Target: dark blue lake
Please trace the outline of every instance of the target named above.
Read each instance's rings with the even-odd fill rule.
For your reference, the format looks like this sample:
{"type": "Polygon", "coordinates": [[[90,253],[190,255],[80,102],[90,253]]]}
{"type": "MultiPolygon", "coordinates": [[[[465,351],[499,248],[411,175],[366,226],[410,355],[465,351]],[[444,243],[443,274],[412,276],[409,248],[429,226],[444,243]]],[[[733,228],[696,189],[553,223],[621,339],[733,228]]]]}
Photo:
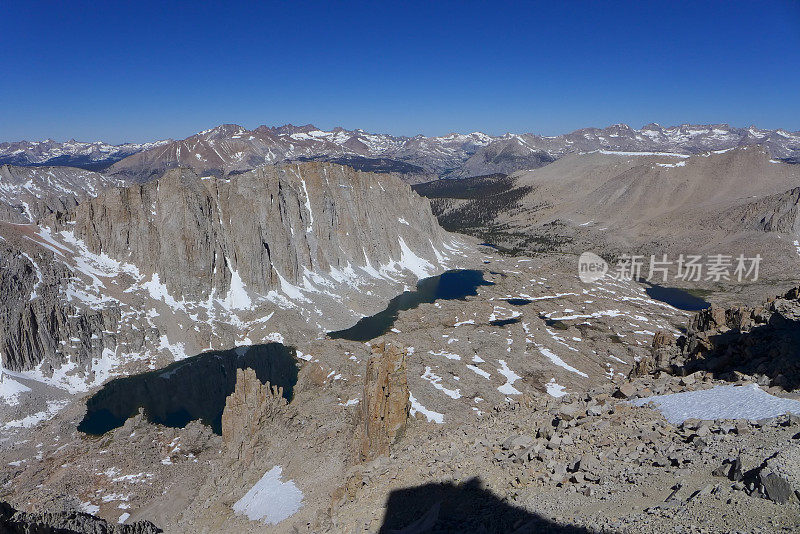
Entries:
{"type": "Polygon", "coordinates": [[[494,285],[485,279],[481,270],[451,270],[440,275],[423,279],[418,282],[415,290],[404,292],[390,301],[386,309],[374,315],[362,318],[352,327],[342,330],[329,332],[328,337],[336,339],[345,339],[355,341],[368,341],[384,334],[391,329],[398,315],[398,311],[412,309],[423,303],[432,303],[438,300],[452,300],[463,299],[467,296],[476,295],[478,286],[494,285]]]}
{"type": "Polygon", "coordinates": [[[710,303],[703,299],[694,295],[683,289],[661,286],[654,284],[647,284],[650,286],[645,288],[646,293],[651,299],[660,301],[668,304],[678,309],[686,311],[699,311],[710,307],[710,303]]]}

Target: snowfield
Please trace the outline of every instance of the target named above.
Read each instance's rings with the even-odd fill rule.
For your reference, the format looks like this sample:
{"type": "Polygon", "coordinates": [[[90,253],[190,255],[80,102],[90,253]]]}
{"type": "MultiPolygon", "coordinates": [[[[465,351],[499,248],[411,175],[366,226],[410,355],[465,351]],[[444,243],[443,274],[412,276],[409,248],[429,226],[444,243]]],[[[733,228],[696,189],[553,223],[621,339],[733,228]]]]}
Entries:
{"type": "Polygon", "coordinates": [[[303,494],[292,480],[281,482],[282,467],[276,465],[262,477],[247,493],[231,507],[237,513],[246,515],[251,521],[261,521],[265,523],[274,525],[293,515],[302,507],[303,494]]]}
{"type": "Polygon", "coordinates": [[[0,398],[7,404],[11,406],[15,406],[19,404],[19,398],[20,394],[32,391],[28,387],[14,380],[7,376],[0,370],[0,398]]]}
{"type": "Polygon", "coordinates": [[[725,385],[706,390],[694,391],[643,398],[632,401],[635,406],[643,406],[651,402],[654,403],[668,421],[677,424],[687,419],[715,420],[720,419],[750,419],[755,420],[779,416],[788,413],[800,414],[800,401],[780,398],[769,394],[754,384],[743,386],[725,385]]]}

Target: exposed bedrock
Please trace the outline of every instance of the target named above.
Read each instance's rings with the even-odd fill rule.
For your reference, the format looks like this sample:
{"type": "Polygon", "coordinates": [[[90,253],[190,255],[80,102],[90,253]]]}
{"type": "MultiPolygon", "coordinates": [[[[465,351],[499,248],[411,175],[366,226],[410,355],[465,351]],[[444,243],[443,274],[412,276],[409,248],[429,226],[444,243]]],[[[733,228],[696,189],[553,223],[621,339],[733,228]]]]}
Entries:
{"type": "Polygon", "coordinates": [[[754,376],[761,386],[775,385],[790,391],[800,387],[800,286],[757,307],[751,308],[739,306],[725,309],[713,306],[696,314],[690,322],[686,335],[676,340],[669,334],[660,332],[655,334],[650,356],[636,363],[631,374],[642,375],[661,371],[670,373],[687,374],[697,371],[709,371],[718,378],[736,380],[743,375],[754,376]]]}
{"type": "Polygon", "coordinates": [[[123,525],[108,524],[105,520],[90,514],[79,512],[58,512],[30,513],[17,510],[8,503],[0,501],[0,531],[4,534],[157,534],[163,531],[148,521],[139,521],[131,524],[123,525]]]}
{"type": "Polygon", "coordinates": [[[62,300],[60,293],[70,276],[69,270],[62,264],[53,261],[52,254],[46,251],[26,253],[8,243],[3,243],[0,247],[0,348],[3,367],[16,371],[33,368],[48,357],[58,354],[68,354],[76,364],[81,365],[94,358],[100,358],[104,348],[113,348],[117,342],[115,336],[110,336],[105,333],[115,331],[121,313],[117,307],[111,306],[100,309],[78,309],[62,300]]]}
{"type": "Polygon", "coordinates": [[[224,442],[233,458],[249,463],[253,458],[253,454],[261,439],[262,434],[271,422],[284,413],[287,403],[283,387],[261,382],[253,368],[236,369],[236,382],[234,392],[227,397],[221,420],[221,431],[224,442]]]}
{"type": "Polygon", "coordinates": [[[368,461],[380,456],[389,454],[391,446],[401,437],[406,425],[409,413],[409,393],[406,368],[406,352],[396,346],[380,343],[373,346],[373,354],[367,362],[364,383],[363,400],[361,404],[356,435],[359,441],[359,454],[361,460],[368,461]]]}
{"type": "Polygon", "coordinates": [[[285,282],[302,286],[308,271],[323,272],[352,265],[377,267],[402,257],[405,249],[428,261],[435,262],[436,253],[446,236],[431,212],[429,202],[413,193],[409,186],[394,177],[360,172],[335,164],[312,162],[263,166],[227,180],[197,176],[191,169],[171,169],[161,179],[140,185],[110,190],[78,206],[73,214],[75,235],[83,239],[92,251],[135,263],[143,273],[157,273],[175,298],[205,300],[213,290],[218,296],[243,283],[247,290],[265,294],[272,290],[280,290],[285,282]]]}

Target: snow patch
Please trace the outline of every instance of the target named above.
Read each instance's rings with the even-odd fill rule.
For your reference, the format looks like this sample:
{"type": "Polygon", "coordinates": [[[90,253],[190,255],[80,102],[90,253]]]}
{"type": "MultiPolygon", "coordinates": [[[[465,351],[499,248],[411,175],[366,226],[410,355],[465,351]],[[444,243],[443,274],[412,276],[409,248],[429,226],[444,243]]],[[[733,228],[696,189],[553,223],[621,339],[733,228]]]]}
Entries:
{"type": "Polygon", "coordinates": [[[435,270],[434,266],[426,260],[416,255],[406,244],[402,237],[398,237],[399,245],[401,249],[401,257],[399,261],[399,266],[410,271],[418,277],[416,278],[422,278],[430,276],[435,270]]]}
{"type": "Polygon", "coordinates": [[[303,493],[291,479],[286,482],[281,481],[282,468],[276,465],[262,477],[243,497],[233,504],[232,509],[237,513],[246,515],[252,521],[260,521],[266,524],[275,525],[291,516],[301,508],[303,499],[303,493]]]}
{"type": "Polygon", "coordinates": [[[491,377],[490,373],[487,372],[474,365],[468,364],[466,367],[480,376],[481,376],[487,379],[487,381],[491,377]]]}
{"type": "Polygon", "coordinates": [[[419,413],[425,416],[428,422],[434,422],[438,424],[444,424],[444,415],[440,413],[428,409],[418,402],[416,398],[409,392],[409,400],[411,405],[410,410],[410,414],[413,416],[419,413]]]}
{"type": "Polygon", "coordinates": [[[769,394],[754,384],[742,386],[728,385],[717,386],[707,390],[693,391],[643,398],[632,401],[633,406],[642,406],[653,402],[669,422],[676,424],[691,418],[705,420],[728,419],[761,419],[779,416],[790,412],[800,415],[800,401],[780,398],[769,394]]]}
{"type": "Polygon", "coordinates": [[[547,348],[543,347],[540,347],[539,350],[541,354],[547,357],[550,361],[556,365],[561,367],[569,371],[577,374],[583,377],[588,377],[587,374],[569,365],[565,362],[562,359],[547,348]]]}
{"type": "Polygon", "coordinates": [[[244,310],[252,308],[252,302],[247,292],[244,284],[237,270],[233,269],[228,258],[226,257],[226,264],[231,276],[230,286],[224,302],[224,307],[229,310],[236,309],[244,310]]]}
{"type": "Polygon", "coordinates": [[[421,378],[431,383],[433,387],[441,391],[446,395],[453,399],[461,398],[460,390],[458,389],[451,390],[442,385],[442,377],[439,376],[432,372],[430,367],[426,366],[425,371],[421,378]]]}
{"type": "Polygon", "coordinates": [[[19,395],[31,391],[31,389],[5,375],[1,369],[0,371],[0,399],[10,406],[15,406],[19,404],[19,395]]]}
{"type": "Polygon", "coordinates": [[[502,367],[497,370],[506,378],[506,383],[497,388],[500,392],[507,395],[516,394],[520,394],[522,393],[512,386],[514,382],[522,378],[509,368],[507,364],[504,360],[498,360],[498,362],[502,367]]]}
{"type": "Polygon", "coordinates": [[[42,422],[50,419],[56,415],[61,410],[67,406],[68,402],[66,401],[48,401],[46,410],[32,414],[21,419],[9,421],[2,426],[6,429],[17,428],[31,428],[42,422]]]}
{"type": "Polygon", "coordinates": [[[556,383],[555,378],[552,378],[549,383],[546,384],[546,389],[547,393],[553,397],[558,398],[563,396],[567,394],[565,387],[560,385],[556,383]]]}

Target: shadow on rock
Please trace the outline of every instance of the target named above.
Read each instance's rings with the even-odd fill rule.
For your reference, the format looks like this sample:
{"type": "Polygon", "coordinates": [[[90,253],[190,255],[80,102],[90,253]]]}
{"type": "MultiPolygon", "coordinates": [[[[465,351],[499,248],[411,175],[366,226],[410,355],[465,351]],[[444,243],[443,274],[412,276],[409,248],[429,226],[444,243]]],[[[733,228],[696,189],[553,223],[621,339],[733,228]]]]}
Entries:
{"type": "Polygon", "coordinates": [[[503,501],[491,492],[483,488],[480,479],[476,477],[461,484],[443,483],[437,484],[433,483],[394,491],[389,495],[386,513],[380,530],[381,534],[465,533],[511,534],[555,533],[560,534],[587,534],[588,530],[578,527],[560,525],[531,512],[503,501]]]}
{"type": "Polygon", "coordinates": [[[87,401],[87,413],[77,429],[87,434],[100,435],[123,425],[126,420],[143,409],[150,422],[180,429],[193,420],[200,420],[211,427],[215,433],[221,434],[221,419],[227,397],[235,390],[237,369],[252,368],[261,382],[282,388],[284,398],[290,402],[298,375],[298,368],[294,350],[279,343],[270,343],[221,351],[211,351],[177,362],[159,370],[110,381],[87,401]]]}

